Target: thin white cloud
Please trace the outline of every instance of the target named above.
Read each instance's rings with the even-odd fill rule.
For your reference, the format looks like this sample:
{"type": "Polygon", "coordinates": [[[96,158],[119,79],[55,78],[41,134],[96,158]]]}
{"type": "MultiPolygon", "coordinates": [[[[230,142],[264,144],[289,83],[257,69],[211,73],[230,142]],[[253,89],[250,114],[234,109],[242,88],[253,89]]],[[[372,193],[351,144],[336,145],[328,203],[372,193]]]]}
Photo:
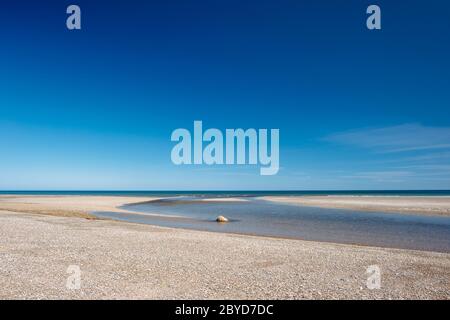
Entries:
{"type": "Polygon", "coordinates": [[[450,177],[450,127],[435,127],[412,123],[393,126],[373,128],[362,128],[349,131],[333,133],[322,140],[355,148],[354,152],[359,149],[360,155],[354,158],[350,156],[342,171],[334,176],[340,181],[351,181],[351,183],[370,185],[401,186],[405,188],[417,187],[428,188],[435,185],[441,188],[447,188],[450,177]]]}
{"type": "Polygon", "coordinates": [[[424,170],[434,170],[438,172],[441,172],[445,170],[445,171],[450,172],[450,164],[424,164],[422,165],[416,165],[402,166],[401,168],[407,169],[424,170]]]}
{"type": "Polygon", "coordinates": [[[435,149],[446,149],[450,148],[450,144],[434,144],[436,145],[419,146],[409,147],[394,149],[389,150],[385,150],[384,153],[394,153],[398,152],[417,151],[435,149]]]}
{"type": "Polygon", "coordinates": [[[401,125],[378,128],[368,128],[336,133],[325,137],[326,141],[372,149],[376,152],[389,153],[427,150],[440,149],[450,149],[450,127],[429,127],[418,124],[403,124],[401,125]]]}
{"type": "Polygon", "coordinates": [[[448,151],[445,151],[441,152],[437,152],[425,154],[414,156],[395,159],[390,160],[390,162],[422,162],[420,163],[428,162],[426,163],[432,162],[445,160],[450,158],[450,152],[448,151]]]}
{"type": "Polygon", "coordinates": [[[382,179],[391,178],[408,177],[413,175],[413,172],[407,171],[367,171],[363,172],[357,172],[353,174],[344,176],[341,177],[354,178],[361,178],[368,179],[366,178],[375,179],[373,178],[379,179],[384,178],[382,179]]]}

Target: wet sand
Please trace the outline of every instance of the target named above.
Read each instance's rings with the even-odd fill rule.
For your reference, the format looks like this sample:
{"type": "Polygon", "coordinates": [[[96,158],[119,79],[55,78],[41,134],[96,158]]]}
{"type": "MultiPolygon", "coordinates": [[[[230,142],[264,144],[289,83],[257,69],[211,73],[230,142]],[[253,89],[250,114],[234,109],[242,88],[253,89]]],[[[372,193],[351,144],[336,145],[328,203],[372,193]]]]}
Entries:
{"type": "Polygon", "coordinates": [[[0,299],[117,299],[121,298],[142,299],[175,299],[179,298],[216,299],[411,299],[450,299],[450,254],[359,246],[217,233],[160,227],[103,220],[91,220],[67,215],[73,212],[85,212],[91,210],[114,210],[116,206],[132,201],[143,201],[143,198],[111,197],[11,197],[0,204],[25,210],[29,204],[41,213],[50,210],[52,215],[33,214],[0,209],[0,299]],[[381,288],[371,290],[366,287],[367,268],[372,265],[378,265],[381,271],[381,288]],[[75,290],[66,288],[69,265],[78,265],[81,271],[81,289],[75,290]],[[61,212],[65,217],[55,216],[56,212],[61,212]]]}
{"type": "Polygon", "coordinates": [[[300,205],[327,208],[346,209],[362,211],[369,211],[388,212],[410,214],[429,215],[450,216],[450,197],[446,196],[356,196],[266,196],[260,198],[270,201],[300,205]]]}

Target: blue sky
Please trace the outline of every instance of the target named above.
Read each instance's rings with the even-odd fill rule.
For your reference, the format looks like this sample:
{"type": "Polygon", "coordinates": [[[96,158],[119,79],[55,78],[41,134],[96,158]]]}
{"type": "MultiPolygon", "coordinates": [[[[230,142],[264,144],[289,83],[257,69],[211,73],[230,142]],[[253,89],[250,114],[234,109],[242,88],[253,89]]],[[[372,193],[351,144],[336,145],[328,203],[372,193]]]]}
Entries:
{"type": "Polygon", "coordinates": [[[450,189],[450,4],[446,1],[247,1],[113,1],[19,1],[2,1],[0,13],[0,71],[0,189],[104,190],[267,189],[327,190],[334,189],[450,189]],[[171,132],[177,128],[192,128],[193,120],[202,120],[205,128],[280,128],[280,172],[274,176],[259,176],[259,166],[174,166],[170,160],[171,132]],[[70,31],[65,28],[66,6],[78,3],[82,12],[82,30],[70,31]],[[366,9],[369,4],[378,4],[382,11],[382,30],[370,31],[365,27],[366,9]]]}

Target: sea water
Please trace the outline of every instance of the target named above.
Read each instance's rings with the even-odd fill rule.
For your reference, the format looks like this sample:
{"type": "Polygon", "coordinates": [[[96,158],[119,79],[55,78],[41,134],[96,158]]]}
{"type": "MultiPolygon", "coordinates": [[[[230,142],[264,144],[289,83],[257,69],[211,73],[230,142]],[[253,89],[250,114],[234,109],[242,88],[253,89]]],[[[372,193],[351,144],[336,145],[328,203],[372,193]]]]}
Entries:
{"type": "Polygon", "coordinates": [[[149,202],[127,205],[122,208],[138,214],[106,212],[95,212],[97,216],[119,220],[170,227],[265,236],[361,245],[423,250],[446,252],[450,252],[450,217],[429,216],[408,214],[399,214],[380,212],[364,212],[352,210],[320,208],[289,204],[275,203],[263,200],[248,194],[235,201],[228,199],[224,201],[209,201],[208,198],[217,196],[203,194],[191,196],[180,195],[149,202]],[[215,218],[220,215],[227,217],[231,221],[227,223],[216,223],[215,218]]]}

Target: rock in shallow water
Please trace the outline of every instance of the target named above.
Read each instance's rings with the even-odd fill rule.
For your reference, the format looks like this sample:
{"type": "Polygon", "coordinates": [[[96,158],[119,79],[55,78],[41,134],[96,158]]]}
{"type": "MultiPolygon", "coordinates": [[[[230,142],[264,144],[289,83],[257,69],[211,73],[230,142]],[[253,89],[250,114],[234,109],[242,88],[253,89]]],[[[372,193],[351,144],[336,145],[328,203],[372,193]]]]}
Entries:
{"type": "Polygon", "coordinates": [[[227,222],[229,221],[226,217],[222,216],[218,216],[216,219],[217,222],[227,222]]]}

